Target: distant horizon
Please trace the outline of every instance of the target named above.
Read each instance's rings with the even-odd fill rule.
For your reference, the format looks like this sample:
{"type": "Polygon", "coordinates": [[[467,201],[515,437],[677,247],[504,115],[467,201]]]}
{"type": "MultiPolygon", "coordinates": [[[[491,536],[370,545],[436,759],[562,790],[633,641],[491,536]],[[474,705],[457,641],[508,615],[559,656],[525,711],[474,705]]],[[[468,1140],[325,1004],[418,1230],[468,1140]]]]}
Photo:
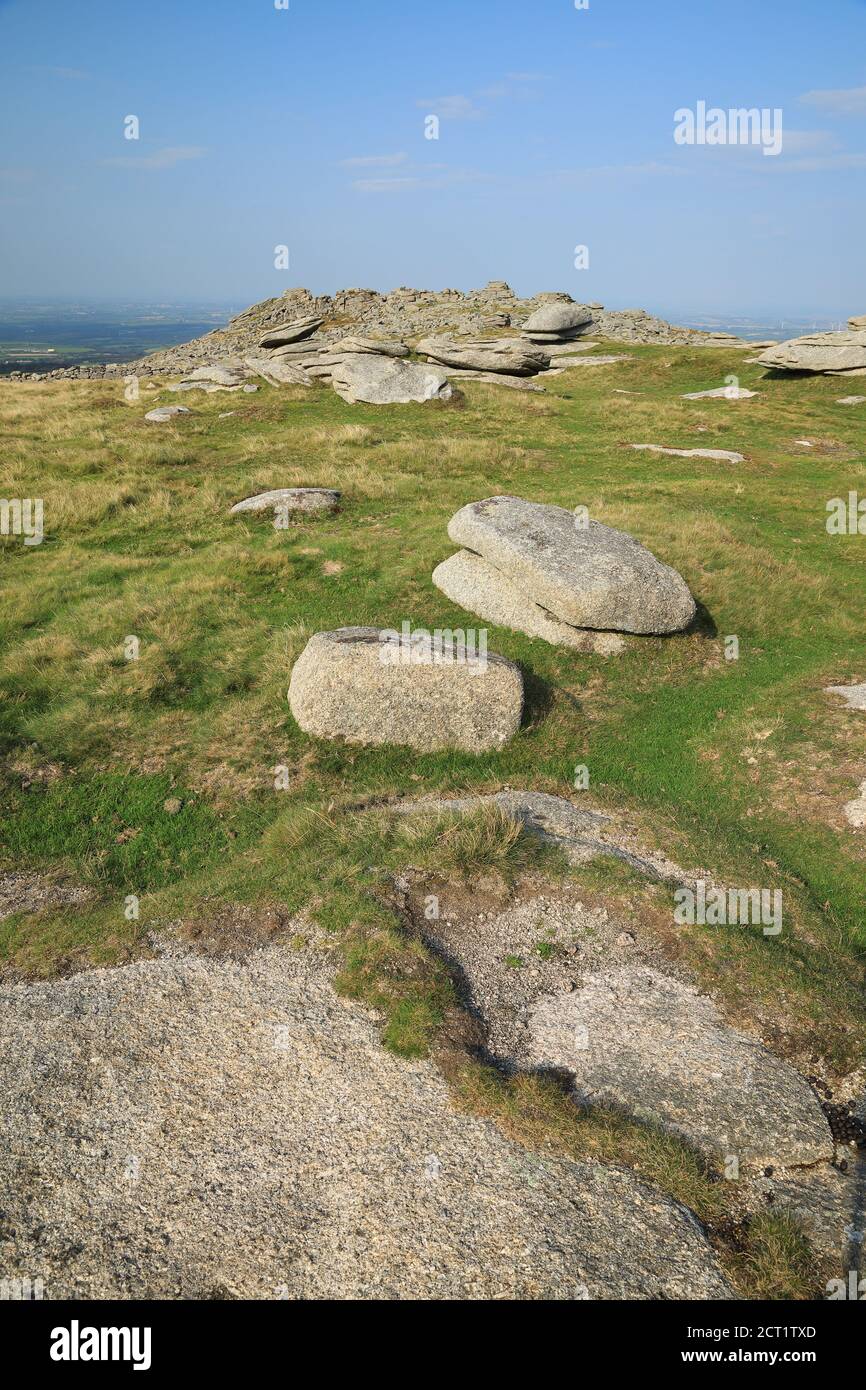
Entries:
{"type": "MultiPolygon", "coordinates": [[[[319,289],[303,285],[292,286],[277,294],[264,294],[246,299],[242,296],[229,298],[202,296],[184,299],[168,295],[156,295],[138,298],[127,295],[95,296],[0,295],[0,311],[5,306],[41,306],[60,309],[78,307],[93,309],[104,307],[153,308],[242,312],[253,305],[300,290],[308,290],[313,297],[331,297],[349,290],[369,291],[385,295],[400,289],[431,290],[436,293],[455,288],[467,295],[484,287],[474,284],[468,290],[459,285],[428,286],[419,283],[415,285],[394,285],[385,290],[373,285],[339,285],[331,289],[319,289]]],[[[672,314],[693,319],[723,319],[730,322],[789,321],[799,323],[812,320],[844,321],[862,311],[857,305],[835,312],[828,310],[761,308],[757,309],[697,307],[664,308],[647,303],[618,303],[604,299],[582,300],[572,295],[577,303],[601,303],[604,309],[616,312],[639,309],[672,322],[672,314]]],[[[512,286],[517,297],[525,301],[544,293],[572,293],[549,288],[522,294],[512,286]]]]}

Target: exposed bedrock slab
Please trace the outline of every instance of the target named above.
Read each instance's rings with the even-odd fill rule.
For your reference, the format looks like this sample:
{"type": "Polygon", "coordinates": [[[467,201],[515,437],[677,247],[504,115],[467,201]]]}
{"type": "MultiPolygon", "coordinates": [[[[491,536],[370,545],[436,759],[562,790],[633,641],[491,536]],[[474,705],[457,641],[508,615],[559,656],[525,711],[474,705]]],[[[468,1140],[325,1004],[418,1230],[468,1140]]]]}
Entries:
{"type": "Polygon", "coordinates": [[[610,1103],[636,1117],[670,1129],[719,1162],[734,1154],[741,1164],[791,1166],[815,1164],[833,1157],[833,1145],[827,1121],[813,1092],[796,1071],[757,1042],[727,1026],[714,1002],[690,986],[647,967],[633,966],[589,975],[575,994],[547,996],[537,1004],[530,1023],[532,1060],[538,1065],[564,1069],[573,1076],[576,1096],[589,1103],[610,1103]]]}
{"type": "Polygon", "coordinates": [[[610,816],[595,811],[581,809],[563,798],[546,793],[521,790],[509,790],[476,796],[402,801],[391,806],[394,811],[407,814],[470,813],[481,806],[495,804],[505,813],[522,822],[526,829],[547,843],[562,849],[571,865],[579,865],[601,856],[615,857],[648,877],[676,882],[682,881],[682,871],[670,861],[650,852],[637,852],[619,841],[610,816]]]}
{"type": "Polygon", "coordinates": [[[462,550],[437,566],[432,575],[432,583],[454,602],[491,623],[516,630],[554,645],[562,645],[586,653],[609,655],[625,650],[625,640],[617,633],[609,633],[577,628],[561,621],[534,602],[503,573],[473,552],[462,550]]]}
{"type": "Polygon", "coordinates": [[[386,630],[354,627],[314,635],[293,667],[288,695],[291,711],[303,731],[322,738],[342,737],[351,743],[408,745],[423,752],[454,747],[474,754],[502,747],[519,729],[523,704],[523,683],[519,667],[498,655],[461,648],[450,640],[407,647],[386,630]]]}
{"type": "Polygon", "coordinates": [[[272,490],[246,498],[232,506],[229,514],[254,513],[269,511],[285,513],[317,513],[332,512],[337,509],[341,496],[340,492],[331,489],[310,487],[291,487],[272,490]]]}
{"type": "Polygon", "coordinates": [[[409,363],[395,358],[364,353],[355,353],[333,362],[333,388],[341,398],[350,403],[363,402],[373,404],[424,402],[435,399],[449,399],[453,392],[445,373],[438,367],[409,363]]]}
{"type": "Polygon", "coordinates": [[[675,632],[688,626],[696,613],[695,603],[682,577],[628,534],[593,521],[581,525],[575,515],[564,508],[531,502],[517,497],[497,496],[463,506],[452,518],[447,530],[451,540],[478,554],[522,588],[533,601],[559,619],[576,627],[647,634],[675,632]]]}
{"type": "Polygon", "coordinates": [[[380,1045],[380,1023],[366,1009],[335,996],[318,950],[271,947],[242,960],[163,959],[0,992],[0,1186],[5,1217],[0,1241],[4,1277],[43,1278],[48,1298],[278,1299],[718,1299],[732,1296],[709,1243],[690,1212],[622,1169],[539,1157],[506,1140],[489,1121],[456,1112],[445,1084],[429,1061],[400,1061],[380,1045]]]}

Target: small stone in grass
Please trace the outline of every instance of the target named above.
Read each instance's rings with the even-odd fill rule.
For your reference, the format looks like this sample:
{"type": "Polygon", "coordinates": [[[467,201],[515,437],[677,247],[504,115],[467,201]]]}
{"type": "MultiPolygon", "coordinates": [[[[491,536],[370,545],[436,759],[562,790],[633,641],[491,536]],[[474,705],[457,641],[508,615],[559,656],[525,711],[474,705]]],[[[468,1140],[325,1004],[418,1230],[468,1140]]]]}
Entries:
{"type": "Polygon", "coordinates": [[[170,815],[176,815],[182,808],[182,801],[176,797],[170,797],[165,800],[163,807],[164,811],[170,815]]]}

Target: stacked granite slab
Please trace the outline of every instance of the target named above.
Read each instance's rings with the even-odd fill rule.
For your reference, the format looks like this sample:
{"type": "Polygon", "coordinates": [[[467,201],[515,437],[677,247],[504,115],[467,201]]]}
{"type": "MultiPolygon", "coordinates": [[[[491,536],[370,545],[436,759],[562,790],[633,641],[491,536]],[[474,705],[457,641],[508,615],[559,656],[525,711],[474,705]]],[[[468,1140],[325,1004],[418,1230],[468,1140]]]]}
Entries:
{"type": "Polygon", "coordinates": [[[695,617],[696,605],[683,578],[628,534],[586,518],[585,514],[509,496],[497,496],[463,506],[450,520],[448,534],[462,549],[438,566],[432,575],[434,584],[454,602],[490,622],[526,633],[554,644],[607,654],[622,649],[622,634],[667,634],[686,629],[695,617]]]}

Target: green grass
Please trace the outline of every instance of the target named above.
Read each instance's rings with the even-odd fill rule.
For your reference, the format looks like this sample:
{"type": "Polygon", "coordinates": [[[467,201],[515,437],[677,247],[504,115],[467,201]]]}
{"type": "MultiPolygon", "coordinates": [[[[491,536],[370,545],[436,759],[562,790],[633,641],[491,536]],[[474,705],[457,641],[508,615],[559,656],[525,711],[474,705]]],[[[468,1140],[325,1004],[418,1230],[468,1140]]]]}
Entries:
{"type": "Polygon", "coordinates": [[[469,383],[458,403],[384,408],[345,405],[332,391],[261,388],[256,397],[194,397],[194,416],[175,427],[146,425],[144,410],[170,398],[158,389],[129,406],[121,382],[0,384],[4,450],[1,495],[45,498],[46,541],[36,548],[0,539],[0,863],[70,870],[96,893],[86,907],[0,923],[0,955],[9,971],[36,974],[135,955],[153,925],[197,916],[211,904],[276,903],[313,912],[344,943],[343,990],[382,1009],[387,1044],[411,1056],[430,1051],[455,1005],[449,977],[395,914],[390,877],[408,864],[432,875],[559,876],[563,867],[501,818],[402,823],[371,808],[396,795],[494,790],[505,784],[573,796],[574,766],[590,768],[584,804],[625,810],[645,841],[729,884],[784,889],[785,930],[779,939],[745,928],[672,928],[669,897],[614,863],[590,864],[577,875],[589,896],[639,912],[661,942],[703,979],[735,1020],[748,1020],[793,1055],[817,1054],[842,1071],[864,1058],[863,958],[866,947],[866,849],[839,814],[866,773],[862,718],[823,693],[823,686],[866,679],[866,538],[827,535],[826,501],[866,487],[862,411],[835,406],[845,384],[831,378],[772,379],[731,351],[631,347],[633,361],[554,378],[542,397],[469,383]],[[479,756],[311,742],[292,721],[285,698],[291,666],[311,633],[344,625],[464,627],[469,619],[430,584],[431,569],[452,551],[446,522],[463,503],[502,491],[575,508],[632,533],[683,574],[702,607],[701,627],[686,636],[638,639],[618,658],[583,656],[492,627],[488,644],[524,667],[530,716],[507,748],[479,756]],[[258,490],[294,484],[341,488],[341,514],[276,531],[264,517],[228,518],[230,504],[258,490]],[[631,451],[630,442],[735,449],[748,456],[741,466],[631,451]],[[683,402],[681,393],[721,384],[731,371],[761,396],[746,402],[683,402]],[[123,918],[126,894],[141,897],[140,921],[123,918]],[[741,659],[725,661],[723,637],[737,635],[741,659]],[[274,789],[275,767],[288,768],[288,790],[274,789]],[[124,657],[128,635],[139,638],[139,660],[124,657]]]}

